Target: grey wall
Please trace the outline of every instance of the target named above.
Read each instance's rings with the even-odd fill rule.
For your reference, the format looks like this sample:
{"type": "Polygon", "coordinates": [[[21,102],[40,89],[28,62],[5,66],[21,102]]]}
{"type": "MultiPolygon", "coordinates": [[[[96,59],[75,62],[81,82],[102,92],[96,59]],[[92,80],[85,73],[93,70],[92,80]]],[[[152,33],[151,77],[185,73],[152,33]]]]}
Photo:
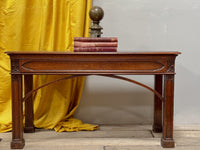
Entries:
{"type": "MultiPolygon", "coordinates": [[[[104,28],[103,32],[104,32],[103,36],[116,36],[119,40],[119,46],[118,51],[122,52],[131,51],[172,51],[177,50],[183,52],[176,60],[176,74],[177,72],[175,83],[175,124],[193,124],[200,123],[200,100],[199,96],[200,74],[200,63],[199,59],[200,53],[200,0],[94,0],[94,5],[100,6],[104,9],[105,15],[101,23],[104,28]]],[[[89,77],[86,81],[83,94],[80,105],[76,113],[75,117],[81,119],[85,122],[103,124],[147,124],[152,123],[153,109],[153,94],[141,87],[122,81],[109,78],[97,77],[89,77]]],[[[128,76],[152,87],[153,87],[153,76],[128,76]]]]}

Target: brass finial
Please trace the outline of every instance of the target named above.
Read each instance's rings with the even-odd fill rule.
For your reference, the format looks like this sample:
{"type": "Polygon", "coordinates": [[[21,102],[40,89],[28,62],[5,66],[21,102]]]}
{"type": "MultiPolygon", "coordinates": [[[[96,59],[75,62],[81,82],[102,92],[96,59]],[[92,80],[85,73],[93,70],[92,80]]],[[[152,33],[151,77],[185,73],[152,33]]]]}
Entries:
{"type": "Polygon", "coordinates": [[[104,12],[102,8],[97,6],[93,6],[90,11],[89,14],[90,17],[92,21],[92,24],[90,28],[90,37],[101,37],[102,32],[100,31],[103,29],[99,24],[100,20],[103,18],[104,14],[104,12]]]}

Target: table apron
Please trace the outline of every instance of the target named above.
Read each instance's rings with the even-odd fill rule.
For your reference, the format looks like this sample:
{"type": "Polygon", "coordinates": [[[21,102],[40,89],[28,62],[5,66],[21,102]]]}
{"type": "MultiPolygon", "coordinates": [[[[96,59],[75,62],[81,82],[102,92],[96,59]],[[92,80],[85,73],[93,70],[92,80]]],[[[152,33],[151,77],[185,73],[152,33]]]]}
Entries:
{"type": "Polygon", "coordinates": [[[104,61],[64,61],[56,60],[52,61],[46,60],[19,60],[18,67],[18,69],[12,70],[12,73],[18,74],[22,73],[23,74],[30,74],[28,73],[37,74],[60,74],[58,73],[64,74],[62,73],[71,74],[144,74],[166,74],[173,74],[174,72],[173,70],[169,71],[167,67],[167,61],[165,60],[146,60],[124,61],[108,61],[110,62],[104,61]]]}

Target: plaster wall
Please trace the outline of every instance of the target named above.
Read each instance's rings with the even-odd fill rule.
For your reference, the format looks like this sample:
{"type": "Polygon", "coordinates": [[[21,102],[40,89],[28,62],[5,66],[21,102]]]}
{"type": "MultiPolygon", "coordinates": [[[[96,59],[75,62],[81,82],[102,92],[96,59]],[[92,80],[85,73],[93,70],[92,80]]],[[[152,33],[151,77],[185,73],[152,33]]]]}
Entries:
{"type": "MultiPolygon", "coordinates": [[[[118,52],[137,51],[179,51],[183,53],[177,57],[176,62],[175,94],[175,116],[174,120],[175,124],[200,124],[200,101],[199,96],[200,74],[200,63],[199,59],[200,53],[200,0],[93,0],[93,4],[103,8],[105,14],[100,26],[104,27],[103,36],[109,37],[111,36],[118,37],[119,43],[118,52]]],[[[84,122],[102,124],[151,124],[153,116],[153,94],[145,89],[124,81],[109,78],[93,76],[86,79],[81,102],[75,116],[84,122]]],[[[142,82],[152,87],[154,86],[153,82],[154,76],[128,76],[131,78],[142,82]]]]}

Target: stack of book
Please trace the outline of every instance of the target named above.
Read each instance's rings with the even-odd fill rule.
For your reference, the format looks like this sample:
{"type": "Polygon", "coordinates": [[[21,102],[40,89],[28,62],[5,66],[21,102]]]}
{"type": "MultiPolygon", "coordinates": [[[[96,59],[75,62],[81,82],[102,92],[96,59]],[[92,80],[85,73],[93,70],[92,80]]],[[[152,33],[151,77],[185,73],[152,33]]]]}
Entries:
{"type": "Polygon", "coordinates": [[[86,37],[75,37],[74,40],[74,52],[116,52],[117,50],[118,45],[118,41],[117,37],[100,37],[96,38],[86,37]]]}

